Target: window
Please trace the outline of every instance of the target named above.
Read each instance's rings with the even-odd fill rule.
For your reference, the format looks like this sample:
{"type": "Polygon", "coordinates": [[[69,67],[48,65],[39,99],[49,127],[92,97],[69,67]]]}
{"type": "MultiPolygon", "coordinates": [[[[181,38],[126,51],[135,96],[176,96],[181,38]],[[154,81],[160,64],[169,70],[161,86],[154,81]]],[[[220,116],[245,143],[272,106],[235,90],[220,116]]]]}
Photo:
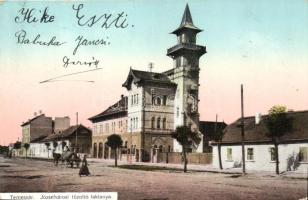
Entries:
{"type": "Polygon", "coordinates": [[[299,156],[299,161],[302,162],[308,162],[308,150],[307,152],[308,148],[308,147],[300,147],[299,156]]]}
{"type": "Polygon", "coordinates": [[[137,93],[136,98],[136,104],[138,104],[138,97],[139,95],[137,93]]]}
{"type": "Polygon", "coordinates": [[[163,105],[166,105],[167,103],[167,96],[165,94],[163,97],[163,105]]]}
{"type": "Polygon", "coordinates": [[[133,119],[131,117],[130,124],[130,128],[132,131],[133,125],[133,119]]]}
{"type": "Polygon", "coordinates": [[[155,104],[157,105],[161,105],[161,99],[162,98],[158,97],[157,96],[155,104]]]}
{"type": "Polygon", "coordinates": [[[133,95],[131,95],[131,105],[133,105],[133,95]]]}
{"type": "Polygon", "coordinates": [[[227,160],[230,161],[232,160],[232,148],[227,148],[227,160]]]}
{"type": "Polygon", "coordinates": [[[163,129],[166,129],[166,118],[163,118],[163,129]]]}
{"type": "Polygon", "coordinates": [[[136,119],[136,129],[138,129],[138,116],[136,119]]]}
{"type": "Polygon", "coordinates": [[[253,148],[248,148],[247,151],[247,160],[254,160],[254,153],[253,148]]]}
{"type": "Polygon", "coordinates": [[[152,117],[151,122],[151,128],[154,129],[155,127],[155,117],[152,117]]]}
{"type": "Polygon", "coordinates": [[[100,128],[100,132],[103,133],[103,125],[101,123],[100,128]]]}
{"type": "Polygon", "coordinates": [[[135,129],[135,118],[133,118],[133,129],[135,129]]]}
{"type": "Polygon", "coordinates": [[[163,146],[161,144],[159,147],[159,152],[162,153],[163,151],[163,146]]]}
{"type": "Polygon", "coordinates": [[[270,161],[275,161],[276,160],[275,155],[275,148],[274,147],[270,147],[269,149],[270,157],[270,161]]]}
{"type": "Polygon", "coordinates": [[[160,129],[160,120],[161,122],[160,116],[157,120],[157,128],[160,129]]]}
{"type": "Polygon", "coordinates": [[[176,108],[176,114],[178,118],[179,116],[179,107],[176,108]]]}

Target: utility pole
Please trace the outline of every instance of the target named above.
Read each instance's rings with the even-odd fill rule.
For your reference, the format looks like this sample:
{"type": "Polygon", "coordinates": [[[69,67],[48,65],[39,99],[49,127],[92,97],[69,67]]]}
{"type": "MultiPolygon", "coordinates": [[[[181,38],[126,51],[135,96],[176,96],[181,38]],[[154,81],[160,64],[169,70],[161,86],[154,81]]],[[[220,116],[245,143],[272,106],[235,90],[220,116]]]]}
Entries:
{"type": "Polygon", "coordinates": [[[75,150],[77,154],[77,148],[78,134],[78,112],[76,112],[76,131],[75,144],[75,150]]]}
{"type": "Polygon", "coordinates": [[[242,142],[241,140],[242,146],[242,172],[244,176],[246,174],[245,163],[245,146],[244,142],[245,140],[244,123],[244,104],[243,100],[244,102],[243,93],[243,84],[241,84],[241,138],[242,142]]]}

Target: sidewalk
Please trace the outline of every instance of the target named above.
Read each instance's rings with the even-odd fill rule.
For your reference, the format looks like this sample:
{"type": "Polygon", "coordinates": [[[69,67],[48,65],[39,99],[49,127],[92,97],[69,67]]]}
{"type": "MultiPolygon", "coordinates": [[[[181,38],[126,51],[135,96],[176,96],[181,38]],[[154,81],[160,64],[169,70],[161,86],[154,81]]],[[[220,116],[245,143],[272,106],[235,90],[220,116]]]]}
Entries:
{"type": "MultiPolygon", "coordinates": [[[[242,168],[230,168],[221,170],[216,168],[213,168],[212,165],[204,165],[188,164],[187,166],[187,170],[189,171],[198,172],[202,172],[219,173],[226,174],[241,175],[242,173],[242,168]]],[[[247,173],[249,176],[270,177],[280,177],[296,179],[307,179],[307,173],[303,173],[294,171],[287,171],[280,174],[282,175],[277,176],[274,171],[272,172],[268,171],[264,171],[248,170],[247,173]]],[[[177,169],[183,169],[183,164],[162,163],[140,162],[132,162],[132,165],[143,165],[150,166],[165,167],[177,169]]],[[[114,160],[112,159],[106,159],[108,160],[93,158],[89,158],[88,161],[94,163],[104,163],[108,165],[114,165],[114,160]]],[[[118,165],[126,165],[130,163],[123,159],[122,160],[118,160],[118,165]]]]}

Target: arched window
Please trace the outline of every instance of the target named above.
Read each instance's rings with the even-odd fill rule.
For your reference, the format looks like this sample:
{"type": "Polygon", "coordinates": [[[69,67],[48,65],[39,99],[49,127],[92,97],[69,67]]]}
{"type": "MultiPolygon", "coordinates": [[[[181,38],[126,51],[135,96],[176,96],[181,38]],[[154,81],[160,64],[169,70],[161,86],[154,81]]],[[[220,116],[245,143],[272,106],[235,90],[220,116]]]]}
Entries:
{"type": "Polygon", "coordinates": [[[138,129],[138,116],[136,119],[136,127],[134,128],[138,129]]]}
{"type": "Polygon", "coordinates": [[[166,129],[166,118],[163,118],[163,129],[166,129]]]}
{"type": "Polygon", "coordinates": [[[164,95],[163,98],[163,105],[167,105],[167,95],[164,95]]]}
{"type": "Polygon", "coordinates": [[[155,128],[155,117],[152,117],[151,122],[151,127],[152,129],[155,128]]]}
{"type": "Polygon", "coordinates": [[[133,129],[137,128],[135,126],[135,121],[136,121],[134,117],[133,119],[133,129]]]}
{"type": "Polygon", "coordinates": [[[163,146],[161,144],[159,147],[159,152],[162,153],[163,151],[163,146]]]}
{"type": "Polygon", "coordinates": [[[157,128],[160,129],[161,128],[160,125],[161,120],[160,117],[157,119],[157,128]]]}
{"type": "Polygon", "coordinates": [[[131,117],[130,124],[130,128],[132,131],[133,125],[133,119],[131,117]]]}

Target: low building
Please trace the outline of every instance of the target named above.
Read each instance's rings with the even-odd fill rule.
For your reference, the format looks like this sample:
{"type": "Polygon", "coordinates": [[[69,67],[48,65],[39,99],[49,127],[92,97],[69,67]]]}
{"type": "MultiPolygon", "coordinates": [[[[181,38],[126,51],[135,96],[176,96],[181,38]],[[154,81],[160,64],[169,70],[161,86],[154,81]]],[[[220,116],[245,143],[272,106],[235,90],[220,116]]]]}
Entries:
{"type": "Polygon", "coordinates": [[[123,147],[126,148],[128,147],[128,143],[131,143],[131,135],[127,131],[127,98],[122,95],[120,100],[102,112],[94,116],[89,118],[93,125],[92,130],[93,128],[92,145],[92,156],[95,158],[103,158],[107,159],[111,157],[112,152],[110,148],[106,144],[108,136],[112,134],[119,134],[123,141],[123,147]]]}
{"type": "Polygon", "coordinates": [[[90,154],[91,152],[92,135],[92,131],[86,127],[82,125],[75,125],[68,128],[57,133],[52,134],[48,135],[50,136],[38,138],[31,143],[30,148],[30,152],[29,156],[34,157],[51,158],[54,151],[58,153],[62,154],[62,152],[68,149],[72,150],[76,149],[78,153],[86,154],[90,154]]]}
{"type": "MultiPolygon", "coordinates": [[[[293,126],[291,131],[280,137],[279,152],[280,171],[299,171],[303,172],[307,170],[308,164],[308,111],[300,111],[296,112],[288,112],[287,116],[291,118],[293,126]]],[[[266,127],[265,120],[268,116],[261,116],[257,115],[256,117],[244,117],[245,143],[245,162],[247,171],[254,170],[275,171],[275,163],[274,146],[272,143],[270,138],[266,136],[268,131],[266,127]]],[[[240,167],[242,162],[241,135],[240,118],[226,127],[224,136],[221,143],[221,157],[223,168],[231,168],[240,167]]],[[[219,169],[218,149],[217,143],[212,143],[213,147],[213,166],[219,169]]]]}

